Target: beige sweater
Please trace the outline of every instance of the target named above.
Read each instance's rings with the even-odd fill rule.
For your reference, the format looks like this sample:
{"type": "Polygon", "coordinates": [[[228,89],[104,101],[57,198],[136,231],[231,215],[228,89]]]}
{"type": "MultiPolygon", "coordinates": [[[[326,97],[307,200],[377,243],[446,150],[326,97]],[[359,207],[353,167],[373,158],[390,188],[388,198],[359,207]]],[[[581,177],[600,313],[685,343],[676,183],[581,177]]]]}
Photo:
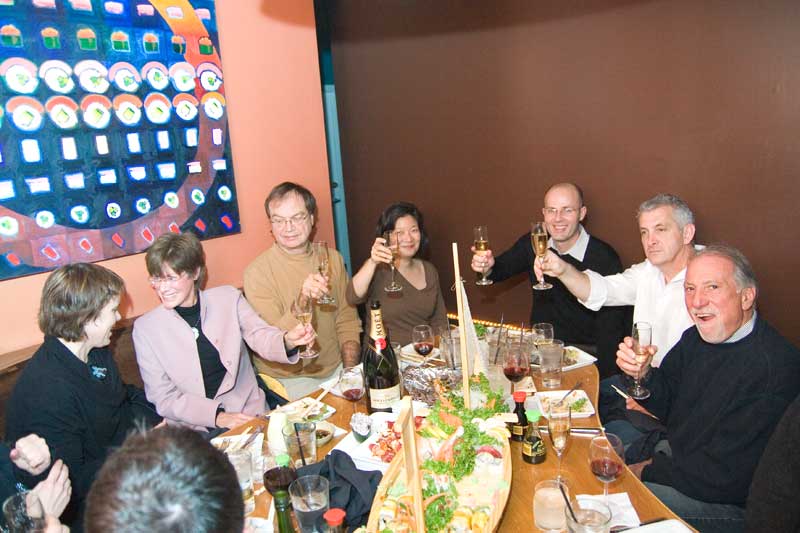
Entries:
{"type": "MultiPolygon", "coordinates": [[[[341,255],[337,251],[330,249],[330,262],[331,295],[336,298],[336,304],[323,306],[315,305],[312,323],[317,335],[316,346],[321,356],[310,360],[302,360],[294,365],[273,363],[259,359],[255,360],[256,369],[277,378],[286,377],[325,377],[331,374],[341,361],[340,346],[347,341],[359,341],[361,324],[354,307],[348,305],[345,294],[348,278],[341,255]]],[[[267,323],[285,330],[295,327],[298,323],[291,312],[291,304],[299,293],[305,279],[316,269],[312,250],[298,255],[288,254],[277,245],[273,245],[254,260],[244,271],[244,289],[247,300],[267,323]]]]}

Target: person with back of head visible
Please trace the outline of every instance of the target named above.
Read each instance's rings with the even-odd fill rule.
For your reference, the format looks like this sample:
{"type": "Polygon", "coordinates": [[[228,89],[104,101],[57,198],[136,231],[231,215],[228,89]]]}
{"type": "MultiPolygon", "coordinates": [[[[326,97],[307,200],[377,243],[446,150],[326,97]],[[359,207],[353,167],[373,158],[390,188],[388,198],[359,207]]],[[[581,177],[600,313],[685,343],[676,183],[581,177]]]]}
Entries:
{"type": "MultiPolygon", "coordinates": [[[[628,329],[629,309],[618,307],[590,309],[581,304],[560,280],[549,279],[553,286],[550,290],[532,290],[531,324],[544,322],[553,323],[556,337],[568,343],[587,349],[598,356],[598,368],[602,378],[617,372],[614,363],[617,345],[628,329]]],[[[542,213],[549,236],[548,246],[552,254],[578,270],[590,269],[603,275],[615,274],[622,271],[622,264],[617,253],[610,245],[587,232],[581,223],[588,213],[581,188],[572,183],[558,183],[551,186],[545,194],[542,213]]],[[[473,248],[472,271],[485,273],[488,279],[499,282],[522,273],[526,271],[532,284],[537,282],[533,269],[536,257],[532,251],[530,233],[524,233],[512,247],[495,258],[492,251],[478,252],[473,248]]]]}
{"type": "Polygon", "coordinates": [[[88,495],[85,517],[86,533],[241,533],[244,528],[244,506],[240,488],[234,468],[223,453],[215,448],[196,432],[176,425],[151,431],[131,434],[120,447],[112,453],[98,475],[88,495]]]}
{"type": "Polygon", "coordinates": [[[244,273],[244,289],[247,299],[264,320],[283,329],[290,329],[299,323],[292,311],[292,302],[302,293],[303,298],[317,300],[325,295],[332,297],[335,304],[314,304],[312,322],[316,331],[319,356],[313,359],[304,359],[299,363],[290,367],[255,359],[254,363],[259,374],[268,380],[275,380],[290,400],[295,400],[317,389],[321,383],[338,373],[340,368],[358,365],[360,357],[360,342],[361,324],[355,308],[347,303],[345,291],[349,280],[342,256],[335,250],[328,247],[329,262],[327,276],[317,271],[317,253],[312,247],[312,236],[317,220],[317,205],[315,197],[308,189],[296,183],[283,182],[272,189],[265,201],[265,208],[275,243],[248,265],[244,273]]]}
{"type": "MultiPolygon", "coordinates": [[[[684,282],[685,306],[695,326],[686,330],[664,359],[660,367],[652,370],[645,383],[652,395],[641,404],[665,423],[664,440],[650,449],[651,435],[642,435],[630,446],[638,451],[638,457],[628,459],[639,462],[630,466],[631,471],[645,482],[649,489],[677,514],[703,532],[734,532],[742,530],[745,504],[753,474],[769,438],[786,408],[800,392],[800,351],[779,334],[756,310],[757,282],[751,266],[743,254],[730,246],[712,245],[698,252],[690,260],[684,282]]],[[[631,337],[619,345],[617,364],[623,372],[633,376],[641,370],[634,356],[631,337]]]]}

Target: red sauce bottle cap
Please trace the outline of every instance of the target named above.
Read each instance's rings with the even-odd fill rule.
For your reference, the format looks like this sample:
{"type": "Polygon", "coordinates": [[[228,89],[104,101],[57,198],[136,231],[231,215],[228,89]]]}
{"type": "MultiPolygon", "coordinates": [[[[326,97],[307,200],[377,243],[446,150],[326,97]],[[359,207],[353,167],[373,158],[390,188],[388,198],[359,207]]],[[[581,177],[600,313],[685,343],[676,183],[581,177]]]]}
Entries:
{"type": "Polygon", "coordinates": [[[527,393],[524,391],[515,391],[513,394],[513,400],[518,403],[524,402],[525,401],[527,397],[527,393]]]}
{"type": "Polygon", "coordinates": [[[343,509],[337,508],[332,508],[324,513],[323,518],[325,519],[329,526],[337,526],[342,524],[347,513],[343,509]]]}

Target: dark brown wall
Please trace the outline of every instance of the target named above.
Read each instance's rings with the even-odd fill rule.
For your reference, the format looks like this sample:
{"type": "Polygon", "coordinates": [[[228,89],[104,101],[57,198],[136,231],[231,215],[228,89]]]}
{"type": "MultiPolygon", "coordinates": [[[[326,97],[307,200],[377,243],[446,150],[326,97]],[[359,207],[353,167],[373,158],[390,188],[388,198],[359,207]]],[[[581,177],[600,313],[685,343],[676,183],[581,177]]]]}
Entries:
{"type": "MultiPolygon", "coordinates": [[[[800,219],[795,203],[800,187],[800,4],[795,0],[756,2],[751,0],[573,1],[345,1],[331,2],[334,60],[353,262],[358,266],[367,256],[377,215],[385,205],[400,198],[416,202],[426,215],[433,245],[431,257],[446,284],[454,280],[449,242],[459,241],[462,269],[467,269],[472,224],[488,223],[493,247],[499,252],[527,229],[529,220],[540,217],[542,192],[555,180],[570,179],[583,185],[589,210],[587,228],[616,247],[626,265],[644,259],[633,217],[637,204],[659,192],[673,192],[685,198],[696,212],[699,242],[728,241],[749,255],[761,280],[760,307],[769,320],[797,344],[800,339],[797,281],[800,219]]],[[[518,322],[528,316],[531,295],[524,279],[479,291],[468,271],[470,302],[475,316],[498,319],[501,311],[518,322]]],[[[454,294],[447,293],[448,306],[455,308],[454,294]]]]}

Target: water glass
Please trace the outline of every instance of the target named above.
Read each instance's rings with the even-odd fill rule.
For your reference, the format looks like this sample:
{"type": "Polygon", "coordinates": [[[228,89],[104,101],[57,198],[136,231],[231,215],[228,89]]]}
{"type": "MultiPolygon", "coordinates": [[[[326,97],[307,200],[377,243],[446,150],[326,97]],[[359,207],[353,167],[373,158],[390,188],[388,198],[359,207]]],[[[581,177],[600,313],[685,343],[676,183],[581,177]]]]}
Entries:
{"type": "Polygon", "coordinates": [[[246,515],[252,513],[255,508],[255,504],[253,484],[253,471],[252,467],[253,460],[251,454],[248,450],[238,450],[227,453],[227,457],[235,469],[241,490],[246,515]]]}
{"type": "Polygon", "coordinates": [[[46,527],[44,510],[42,505],[36,494],[32,492],[25,492],[12,495],[5,500],[2,507],[6,525],[11,533],[44,532],[46,527]]]}
{"type": "Polygon", "coordinates": [[[560,488],[562,487],[569,498],[569,491],[566,485],[562,482],[558,480],[546,480],[538,482],[535,488],[533,503],[533,510],[536,527],[547,532],[560,532],[564,530],[565,526],[565,501],[560,488]]]}
{"type": "Polygon", "coordinates": [[[581,499],[570,501],[577,520],[575,520],[567,508],[565,511],[565,516],[567,527],[569,533],[608,533],[610,529],[610,525],[612,514],[608,506],[602,502],[592,499],[581,499]]]}
{"type": "Polygon", "coordinates": [[[540,365],[540,374],[543,388],[548,389],[558,389],[561,385],[564,345],[563,341],[559,340],[554,340],[549,344],[539,345],[540,365]]]}
{"type": "Polygon", "coordinates": [[[289,485],[289,493],[301,533],[322,533],[328,530],[322,515],[329,509],[329,483],[327,479],[318,475],[310,475],[300,477],[289,485]]]}
{"type": "Polygon", "coordinates": [[[284,440],[287,450],[296,468],[316,463],[317,462],[316,443],[316,425],[312,422],[307,422],[303,423],[297,422],[295,423],[289,423],[283,430],[284,440]]]}

